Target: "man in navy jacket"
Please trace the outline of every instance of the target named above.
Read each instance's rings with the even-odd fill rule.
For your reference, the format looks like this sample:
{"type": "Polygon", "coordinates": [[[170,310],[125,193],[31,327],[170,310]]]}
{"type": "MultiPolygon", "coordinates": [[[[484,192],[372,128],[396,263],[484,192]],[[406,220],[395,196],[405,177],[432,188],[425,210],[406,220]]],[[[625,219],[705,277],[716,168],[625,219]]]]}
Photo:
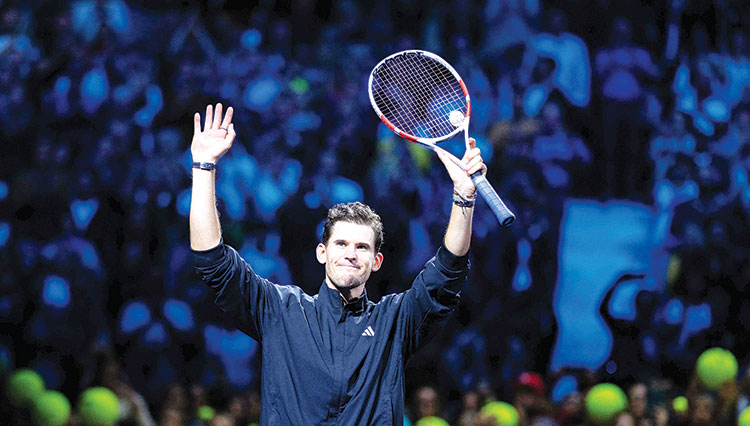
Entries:
{"type": "Polygon", "coordinates": [[[443,243],[406,292],[384,296],[378,304],[367,300],[365,285],[371,273],[381,267],[384,258],[379,251],[383,236],[381,220],[368,206],[357,202],[337,205],[329,210],[321,242],[316,249],[317,260],[325,266],[325,277],[317,295],[309,296],[298,287],[275,284],[257,275],[232,247],[223,244],[215,199],[215,164],[230,148],[236,134],[231,122],[233,111],[230,107],[222,119],[222,105],[208,106],[203,127],[198,112],[194,118],[194,135],[191,148],[194,163],[190,220],[190,239],[196,270],[216,292],[216,304],[234,320],[238,328],[262,344],[262,393],[261,426],[310,426],[314,425],[365,426],[403,425],[404,365],[417,349],[441,328],[459,301],[459,294],[468,274],[468,256],[475,189],[469,174],[486,169],[474,141],[462,160],[463,168],[451,162],[439,148],[438,154],[454,184],[454,203],[443,243]]]}

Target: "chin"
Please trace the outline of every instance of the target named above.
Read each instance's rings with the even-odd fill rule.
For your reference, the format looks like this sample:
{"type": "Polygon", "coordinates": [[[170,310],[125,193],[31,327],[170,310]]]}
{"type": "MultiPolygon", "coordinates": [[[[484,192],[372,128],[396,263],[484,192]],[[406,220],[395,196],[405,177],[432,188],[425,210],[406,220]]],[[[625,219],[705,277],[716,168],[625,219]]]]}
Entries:
{"type": "Polygon", "coordinates": [[[340,281],[334,284],[339,288],[342,289],[352,289],[364,284],[364,283],[358,280],[352,279],[345,279],[340,281]]]}

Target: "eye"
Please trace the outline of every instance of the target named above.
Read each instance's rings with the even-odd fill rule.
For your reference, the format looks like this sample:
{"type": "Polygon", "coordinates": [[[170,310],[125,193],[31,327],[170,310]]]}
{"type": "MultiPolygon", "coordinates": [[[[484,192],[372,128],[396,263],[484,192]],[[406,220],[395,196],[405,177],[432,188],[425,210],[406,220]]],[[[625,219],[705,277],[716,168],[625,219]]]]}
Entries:
{"type": "Polygon", "coordinates": [[[342,247],[345,245],[344,242],[340,241],[337,241],[335,244],[337,245],[335,246],[342,247]]]}
{"type": "Polygon", "coordinates": [[[365,245],[359,245],[356,247],[360,250],[366,251],[367,250],[367,246],[365,245]]]}

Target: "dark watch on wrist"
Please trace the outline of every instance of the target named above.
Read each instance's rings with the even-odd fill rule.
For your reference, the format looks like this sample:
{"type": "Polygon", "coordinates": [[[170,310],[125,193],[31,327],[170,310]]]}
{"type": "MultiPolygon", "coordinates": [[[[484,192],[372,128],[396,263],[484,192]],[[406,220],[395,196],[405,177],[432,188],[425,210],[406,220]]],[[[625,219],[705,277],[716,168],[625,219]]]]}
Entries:
{"type": "Polygon", "coordinates": [[[192,164],[192,168],[194,168],[204,170],[214,170],[216,169],[216,165],[215,163],[205,162],[193,162],[192,164]]]}

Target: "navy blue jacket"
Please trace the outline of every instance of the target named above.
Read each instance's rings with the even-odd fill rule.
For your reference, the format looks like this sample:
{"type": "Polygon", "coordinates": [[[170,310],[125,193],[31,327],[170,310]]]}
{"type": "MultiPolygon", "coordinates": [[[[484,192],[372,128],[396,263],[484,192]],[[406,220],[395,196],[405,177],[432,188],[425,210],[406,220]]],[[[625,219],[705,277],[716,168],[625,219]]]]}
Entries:
{"type": "Polygon", "coordinates": [[[194,263],[197,271],[216,292],[215,302],[234,322],[238,328],[260,342],[262,347],[261,400],[261,426],[302,426],[325,425],[350,426],[391,426],[403,424],[404,406],[404,367],[409,358],[442,327],[458,303],[460,291],[466,280],[468,269],[468,256],[455,256],[443,246],[425,266],[408,291],[384,296],[378,304],[369,301],[365,293],[359,298],[344,304],[339,292],[328,288],[324,281],[316,296],[307,295],[299,287],[278,285],[258,276],[232,247],[222,244],[208,251],[194,251],[194,263]]]}

